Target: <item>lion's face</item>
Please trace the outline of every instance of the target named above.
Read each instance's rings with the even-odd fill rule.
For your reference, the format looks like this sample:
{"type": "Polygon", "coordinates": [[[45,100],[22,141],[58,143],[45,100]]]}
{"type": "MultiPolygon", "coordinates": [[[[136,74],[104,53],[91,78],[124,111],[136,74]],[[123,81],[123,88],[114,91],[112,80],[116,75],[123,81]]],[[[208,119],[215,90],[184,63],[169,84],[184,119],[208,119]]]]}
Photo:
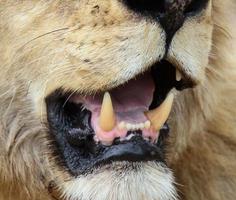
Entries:
{"type": "MultiPolygon", "coordinates": [[[[6,35],[1,34],[0,61],[5,67],[1,76],[10,80],[1,88],[15,88],[19,99],[24,101],[18,106],[13,106],[8,113],[18,112],[18,121],[25,126],[28,135],[32,129],[44,137],[31,143],[33,149],[39,149],[36,154],[43,159],[38,161],[42,167],[36,168],[35,173],[39,176],[43,173],[45,182],[53,181],[62,195],[73,199],[140,199],[176,199],[176,193],[173,176],[167,166],[168,156],[164,156],[165,142],[170,131],[174,135],[176,131],[173,125],[168,129],[167,118],[178,123],[178,113],[173,112],[182,98],[180,90],[187,88],[191,91],[193,86],[200,84],[205,80],[205,69],[207,65],[211,46],[212,28],[212,0],[176,0],[172,1],[118,0],[36,1],[11,1],[0,1],[1,15],[0,27],[8,31],[6,35]]],[[[26,152],[23,141],[19,153],[26,154],[30,157],[32,152],[26,152]]],[[[26,158],[27,162],[35,162],[33,152],[31,158],[26,158]]],[[[14,118],[12,114],[8,114],[7,120],[14,118]]],[[[179,108],[178,112],[186,112],[179,108]]]]}

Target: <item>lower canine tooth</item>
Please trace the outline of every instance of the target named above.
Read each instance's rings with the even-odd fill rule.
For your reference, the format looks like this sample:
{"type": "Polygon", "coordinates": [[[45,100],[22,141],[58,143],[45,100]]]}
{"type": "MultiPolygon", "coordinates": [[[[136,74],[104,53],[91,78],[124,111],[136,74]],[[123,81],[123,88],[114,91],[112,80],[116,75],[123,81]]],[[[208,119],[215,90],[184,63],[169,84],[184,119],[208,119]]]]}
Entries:
{"type": "Polygon", "coordinates": [[[164,124],[168,118],[169,114],[170,114],[173,103],[174,98],[174,94],[170,92],[162,104],[157,108],[153,110],[149,111],[145,113],[148,118],[151,122],[152,126],[156,132],[160,132],[159,131],[164,124]]]}

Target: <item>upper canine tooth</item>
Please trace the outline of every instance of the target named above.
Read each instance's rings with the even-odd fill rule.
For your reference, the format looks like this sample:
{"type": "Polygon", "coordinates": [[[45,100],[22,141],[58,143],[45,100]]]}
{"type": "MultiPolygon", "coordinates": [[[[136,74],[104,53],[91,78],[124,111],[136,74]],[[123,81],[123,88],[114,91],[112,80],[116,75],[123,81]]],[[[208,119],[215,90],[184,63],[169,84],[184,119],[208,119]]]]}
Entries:
{"type": "Polygon", "coordinates": [[[176,71],[176,81],[181,81],[182,77],[182,76],[179,70],[177,68],[176,71]]]}
{"type": "Polygon", "coordinates": [[[155,131],[159,132],[159,131],[164,124],[168,118],[169,114],[170,114],[173,103],[174,98],[174,94],[170,92],[162,104],[157,108],[153,110],[149,111],[145,113],[148,118],[151,122],[152,126],[153,127],[155,131]]]}
{"type": "Polygon", "coordinates": [[[114,111],[110,94],[107,91],[104,95],[101,109],[100,114],[99,122],[100,128],[104,131],[108,132],[111,131],[115,127],[116,123],[116,119],[114,111]]]}

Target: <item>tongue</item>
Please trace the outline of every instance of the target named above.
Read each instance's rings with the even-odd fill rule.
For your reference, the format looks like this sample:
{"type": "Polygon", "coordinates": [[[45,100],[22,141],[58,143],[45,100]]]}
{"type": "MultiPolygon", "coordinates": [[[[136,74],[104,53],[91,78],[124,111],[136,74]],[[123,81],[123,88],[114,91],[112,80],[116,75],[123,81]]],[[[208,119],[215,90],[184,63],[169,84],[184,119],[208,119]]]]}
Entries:
{"type": "MultiPolygon", "coordinates": [[[[139,77],[135,79],[131,80],[127,83],[115,89],[110,92],[115,113],[116,113],[119,120],[117,121],[135,122],[139,122],[143,120],[147,120],[143,112],[148,110],[153,98],[154,88],[154,84],[151,75],[147,74],[139,77]]],[[[78,96],[72,97],[72,101],[83,104],[85,108],[89,109],[93,115],[99,115],[101,108],[103,98],[103,94],[99,94],[92,96],[84,96],[86,97],[78,96]]]]}
{"type": "MultiPolygon", "coordinates": [[[[148,110],[153,98],[154,89],[155,89],[154,83],[150,74],[146,74],[141,76],[140,76],[135,79],[131,80],[127,83],[111,91],[110,92],[111,97],[114,110],[116,117],[116,123],[117,125],[112,131],[106,132],[101,129],[99,125],[99,118],[102,104],[103,96],[105,94],[99,94],[92,96],[74,96],[71,100],[77,103],[82,103],[84,106],[86,108],[92,112],[92,117],[91,122],[92,126],[95,131],[98,140],[107,141],[105,140],[110,140],[115,137],[125,137],[127,133],[127,130],[119,130],[118,125],[122,122],[133,124],[138,124],[146,122],[148,120],[144,113],[144,112],[148,110]]],[[[144,131],[144,135],[150,135],[149,131],[144,131]]]]}
{"type": "Polygon", "coordinates": [[[117,114],[118,120],[119,121],[124,121],[128,122],[133,123],[145,122],[147,119],[145,115],[144,116],[144,111],[147,111],[151,103],[153,98],[154,88],[154,84],[150,75],[144,75],[146,76],[141,76],[135,79],[130,81],[126,84],[110,92],[115,112],[117,114]]]}

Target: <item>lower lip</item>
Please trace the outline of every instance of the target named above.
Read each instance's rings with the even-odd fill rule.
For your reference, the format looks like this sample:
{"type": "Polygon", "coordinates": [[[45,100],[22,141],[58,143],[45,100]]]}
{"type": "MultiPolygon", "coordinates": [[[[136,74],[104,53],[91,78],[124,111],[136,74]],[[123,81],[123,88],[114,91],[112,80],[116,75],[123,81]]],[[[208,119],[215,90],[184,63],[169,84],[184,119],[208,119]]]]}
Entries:
{"type": "Polygon", "coordinates": [[[102,148],[102,152],[100,152],[98,156],[93,159],[88,163],[86,165],[82,165],[83,167],[78,173],[82,174],[86,173],[92,169],[93,168],[98,166],[103,165],[109,164],[115,161],[124,161],[135,162],[150,161],[165,162],[164,160],[163,151],[156,145],[142,139],[142,137],[134,137],[130,141],[126,141],[122,142],[117,145],[109,146],[111,147],[103,146],[102,148]]]}

